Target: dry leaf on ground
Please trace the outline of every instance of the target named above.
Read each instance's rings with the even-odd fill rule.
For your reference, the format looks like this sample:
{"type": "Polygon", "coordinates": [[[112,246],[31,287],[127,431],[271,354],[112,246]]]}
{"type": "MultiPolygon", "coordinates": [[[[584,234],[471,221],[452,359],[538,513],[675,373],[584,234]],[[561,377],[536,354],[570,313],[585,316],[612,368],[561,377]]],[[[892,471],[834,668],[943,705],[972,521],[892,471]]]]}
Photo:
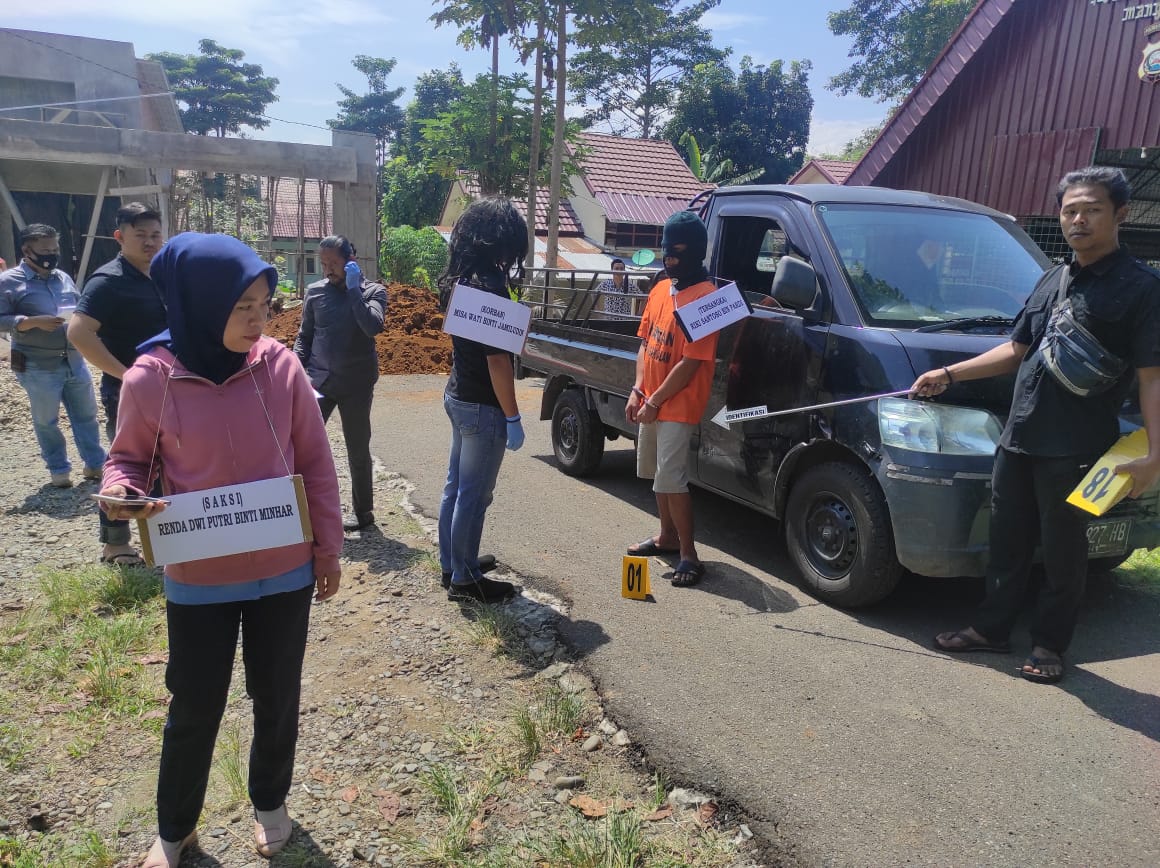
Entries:
{"type": "Polygon", "coordinates": [[[605,816],[608,812],[608,808],[606,806],[587,795],[582,794],[573,797],[568,803],[582,812],[584,816],[591,818],[597,818],[605,816]]]}
{"type": "Polygon", "coordinates": [[[671,817],[673,813],[672,805],[665,805],[643,818],[647,822],[657,822],[671,817]]]}

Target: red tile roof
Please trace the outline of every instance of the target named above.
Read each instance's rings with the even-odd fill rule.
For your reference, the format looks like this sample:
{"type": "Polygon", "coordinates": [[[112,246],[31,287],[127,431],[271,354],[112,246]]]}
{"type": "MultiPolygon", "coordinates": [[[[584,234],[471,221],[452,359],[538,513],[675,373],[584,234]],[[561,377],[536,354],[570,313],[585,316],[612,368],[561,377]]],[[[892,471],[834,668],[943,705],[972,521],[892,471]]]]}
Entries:
{"type": "MultiPolygon", "coordinates": [[[[576,237],[583,236],[583,229],[575,212],[566,198],[561,198],[559,205],[559,237],[576,237]]],[[[545,187],[537,188],[535,216],[536,222],[536,234],[546,236],[549,229],[549,209],[550,191],[545,187]]],[[[466,195],[474,200],[482,196],[477,180],[465,174],[461,174],[459,180],[466,195]]],[[[511,201],[519,212],[526,215],[527,197],[511,197],[511,201]]],[[[453,187],[448,195],[456,195],[453,187]]]]}
{"type": "Polygon", "coordinates": [[[823,159],[811,159],[787,182],[791,184],[798,183],[797,179],[803,175],[811,167],[816,169],[833,184],[842,185],[853,171],[857,164],[857,161],[850,161],[823,159]]]}
{"type": "Polygon", "coordinates": [[[668,141],[629,138],[583,131],[578,137],[581,153],[578,159],[583,178],[589,190],[605,210],[609,221],[661,225],[673,213],[684,208],[690,199],[713,185],[700,182],[668,141]]]}
{"type": "MultiPolygon", "coordinates": [[[[327,183],[308,179],[305,185],[305,210],[303,237],[317,240],[333,233],[333,195],[327,183]],[[324,219],[320,221],[320,210],[321,190],[325,190],[326,210],[324,219]]],[[[273,237],[278,238],[298,238],[299,181],[295,178],[280,178],[275,180],[273,227],[273,237]]],[[[264,181],[262,187],[262,199],[267,200],[268,187],[264,181]]]]}

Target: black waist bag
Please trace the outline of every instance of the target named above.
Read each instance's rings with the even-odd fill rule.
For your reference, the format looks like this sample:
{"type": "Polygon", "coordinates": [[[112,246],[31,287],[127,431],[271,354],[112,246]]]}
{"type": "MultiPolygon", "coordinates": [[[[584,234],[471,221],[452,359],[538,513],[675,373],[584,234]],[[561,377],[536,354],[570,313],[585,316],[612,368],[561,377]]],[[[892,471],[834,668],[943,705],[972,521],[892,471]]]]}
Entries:
{"type": "Polygon", "coordinates": [[[1066,298],[1068,271],[1065,267],[1061,272],[1060,288],[1057,297],[1057,302],[1050,316],[1040,348],[1047,370],[1060,385],[1077,396],[1084,397],[1100,394],[1112,388],[1119,380],[1128,366],[1127,362],[1106,350],[1096,337],[1076,320],[1070,299],[1066,298]]]}

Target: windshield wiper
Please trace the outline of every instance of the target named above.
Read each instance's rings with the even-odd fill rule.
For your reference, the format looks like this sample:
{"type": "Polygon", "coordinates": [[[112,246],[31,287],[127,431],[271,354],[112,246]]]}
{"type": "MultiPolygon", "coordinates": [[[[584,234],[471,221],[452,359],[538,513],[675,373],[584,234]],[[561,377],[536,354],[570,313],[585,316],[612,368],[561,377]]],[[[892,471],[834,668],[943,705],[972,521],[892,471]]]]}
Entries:
{"type": "Polygon", "coordinates": [[[1014,324],[1014,319],[1002,316],[978,316],[953,319],[923,326],[914,329],[915,332],[934,332],[959,329],[963,329],[982,326],[1010,326],[1014,324]]]}

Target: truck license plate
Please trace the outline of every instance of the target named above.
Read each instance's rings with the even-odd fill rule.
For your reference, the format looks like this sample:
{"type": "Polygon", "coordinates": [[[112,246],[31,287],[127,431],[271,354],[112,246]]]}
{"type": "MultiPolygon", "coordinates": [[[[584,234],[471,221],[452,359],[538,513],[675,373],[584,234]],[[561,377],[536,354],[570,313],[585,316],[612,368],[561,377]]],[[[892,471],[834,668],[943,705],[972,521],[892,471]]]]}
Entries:
{"type": "Polygon", "coordinates": [[[1126,550],[1131,523],[1131,519],[1118,519],[1108,521],[1092,522],[1087,529],[1088,551],[1089,557],[1094,557],[1123,554],[1126,550]]]}

